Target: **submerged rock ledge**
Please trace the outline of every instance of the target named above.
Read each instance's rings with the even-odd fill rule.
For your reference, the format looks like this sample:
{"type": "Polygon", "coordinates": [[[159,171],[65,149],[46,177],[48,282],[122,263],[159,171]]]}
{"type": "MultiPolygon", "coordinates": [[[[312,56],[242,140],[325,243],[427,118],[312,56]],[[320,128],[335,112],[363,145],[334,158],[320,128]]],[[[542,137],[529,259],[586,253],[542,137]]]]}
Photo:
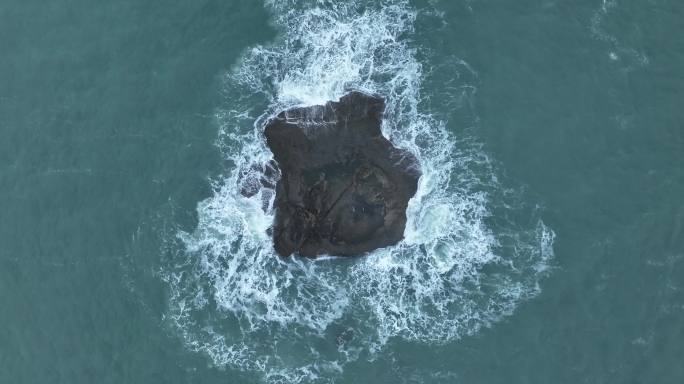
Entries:
{"type": "Polygon", "coordinates": [[[380,127],[385,104],[382,98],[355,91],[347,94],[338,101],[315,106],[285,110],[265,125],[266,141],[282,174],[276,186],[275,206],[276,211],[273,233],[274,246],[278,254],[285,256],[295,253],[308,257],[324,254],[340,256],[354,256],[394,244],[402,239],[406,223],[406,210],[409,199],[416,193],[420,172],[416,158],[408,151],[396,148],[381,133],[380,127]]]}

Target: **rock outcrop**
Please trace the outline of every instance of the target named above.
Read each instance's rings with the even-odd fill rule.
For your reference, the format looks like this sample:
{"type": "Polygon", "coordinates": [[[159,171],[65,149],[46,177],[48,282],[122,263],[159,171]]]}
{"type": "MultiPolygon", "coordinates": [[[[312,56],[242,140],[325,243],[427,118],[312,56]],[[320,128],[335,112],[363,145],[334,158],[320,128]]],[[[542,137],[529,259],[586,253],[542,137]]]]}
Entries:
{"type": "Polygon", "coordinates": [[[274,246],[278,254],[285,256],[295,253],[308,257],[324,254],[340,256],[354,256],[394,244],[402,239],[406,222],[406,210],[409,199],[415,194],[420,173],[416,159],[410,152],[396,148],[381,134],[380,126],[384,109],[384,99],[355,91],[345,95],[338,101],[316,106],[286,110],[266,124],[265,137],[282,175],[276,186],[275,208],[276,214],[273,229],[274,246]]]}

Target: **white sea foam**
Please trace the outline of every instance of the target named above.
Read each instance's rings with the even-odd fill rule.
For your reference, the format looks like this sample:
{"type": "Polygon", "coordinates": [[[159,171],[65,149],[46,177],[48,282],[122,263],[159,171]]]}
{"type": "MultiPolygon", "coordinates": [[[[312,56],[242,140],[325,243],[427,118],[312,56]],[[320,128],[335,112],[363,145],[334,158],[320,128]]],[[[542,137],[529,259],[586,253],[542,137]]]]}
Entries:
{"type": "MultiPolygon", "coordinates": [[[[535,295],[552,254],[553,233],[541,223],[529,228],[509,218],[525,209],[513,207],[519,200],[497,181],[495,169],[481,148],[470,139],[449,136],[445,125],[420,108],[430,109],[421,99],[422,66],[406,37],[411,35],[416,14],[404,0],[381,1],[374,5],[321,1],[267,1],[280,37],[272,44],[251,48],[226,78],[228,106],[221,116],[219,146],[232,166],[228,174],[215,180],[214,196],[198,204],[199,224],[193,233],[180,232],[181,248],[162,272],[172,292],[167,318],[184,340],[188,348],[208,355],[214,364],[256,373],[266,382],[326,382],[344,369],[345,364],[363,356],[374,358],[393,337],[421,343],[446,343],[470,334],[512,312],[519,301],[535,295]],[[312,260],[293,257],[283,260],[275,255],[267,230],[272,221],[273,190],[259,187],[257,168],[272,157],[261,136],[264,121],[282,109],[298,105],[311,105],[337,99],[352,88],[384,96],[388,100],[382,132],[396,145],[411,151],[419,160],[423,173],[416,196],[410,201],[405,239],[398,245],[378,250],[366,257],[353,260],[329,257],[312,260]],[[244,187],[258,192],[250,198],[241,195],[244,187]],[[254,117],[252,110],[262,104],[266,111],[254,117]]],[[[529,211],[522,222],[527,222],[536,213],[529,211]]]]}

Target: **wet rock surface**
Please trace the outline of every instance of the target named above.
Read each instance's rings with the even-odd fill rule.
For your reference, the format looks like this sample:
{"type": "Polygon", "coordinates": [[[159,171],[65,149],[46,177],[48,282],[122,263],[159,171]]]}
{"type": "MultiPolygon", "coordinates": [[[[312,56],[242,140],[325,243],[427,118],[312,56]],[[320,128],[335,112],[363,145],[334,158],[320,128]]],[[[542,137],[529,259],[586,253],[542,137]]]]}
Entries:
{"type": "Polygon", "coordinates": [[[394,147],[381,133],[380,127],[384,105],[384,99],[359,92],[350,92],[337,101],[316,106],[286,110],[268,122],[265,128],[265,137],[282,175],[276,185],[275,208],[276,212],[272,235],[277,253],[284,257],[294,253],[309,257],[325,254],[340,256],[354,256],[394,244],[402,239],[406,222],[406,208],[409,200],[416,192],[420,172],[415,157],[407,151],[394,147]]]}

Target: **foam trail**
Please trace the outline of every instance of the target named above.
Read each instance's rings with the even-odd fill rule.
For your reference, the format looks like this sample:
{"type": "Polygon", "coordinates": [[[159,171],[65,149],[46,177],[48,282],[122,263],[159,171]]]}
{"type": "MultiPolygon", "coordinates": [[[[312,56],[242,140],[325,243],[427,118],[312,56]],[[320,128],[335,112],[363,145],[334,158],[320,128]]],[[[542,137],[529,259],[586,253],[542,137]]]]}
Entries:
{"type": "Polygon", "coordinates": [[[622,71],[627,72],[649,65],[649,59],[644,52],[623,43],[614,35],[609,32],[609,28],[605,25],[607,20],[610,16],[621,8],[618,0],[601,0],[601,7],[594,12],[591,20],[590,29],[593,36],[609,46],[608,56],[611,60],[621,64],[622,71]]]}
{"type": "Polygon", "coordinates": [[[266,382],[333,382],[349,361],[377,356],[391,337],[425,343],[447,343],[473,333],[511,313],[519,302],[536,294],[552,253],[553,233],[540,222],[532,228],[503,219],[525,210],[525,223],[537,213],[513,206],[521,201],[514,192],[498,183],[494,167],[475,141],[450,136],[444,124],[421,110],[430,108],[420,95],[424,69],[404,36],[414,34],[413,27],[417,14],[404,0],[380,1],[370,5],[355,1],[270,1],[265,4],[273,11],[273,23],[279,31],[279,39],[270,45],[250,48],[225,81],[229,107],[218,117],[222,123],[218,143],[227,160],[233,165],[228,174],[215,180],[213,196],[198,205],[199,227],[192,233],[181,232],[174,259],[161,271],[172,292],[167,318],[190,349],[207,354],[214,364],[257,374],[266,382]],[[394,144],[415,153],[423,172],[416,195],[409,204],[405,241],[360,259],[323,258],[316,260],[293,258],[283,260],[275,255],[266,231],[272,220],[273,190],[260,187],[258,167],[272,157],[261,136],[264,121],[282,109],[298,105],[311,105],[337,99],[351,88],[386,96],[387,105],[382,131],[394,144]],[[257,192],[247,199],[240,192],[246,188],[257,192]],[[486,224],[491,216],[501,217],[495,224],[486,224]],[[261,104],[266,112],[254,116],[261,104]]]}

